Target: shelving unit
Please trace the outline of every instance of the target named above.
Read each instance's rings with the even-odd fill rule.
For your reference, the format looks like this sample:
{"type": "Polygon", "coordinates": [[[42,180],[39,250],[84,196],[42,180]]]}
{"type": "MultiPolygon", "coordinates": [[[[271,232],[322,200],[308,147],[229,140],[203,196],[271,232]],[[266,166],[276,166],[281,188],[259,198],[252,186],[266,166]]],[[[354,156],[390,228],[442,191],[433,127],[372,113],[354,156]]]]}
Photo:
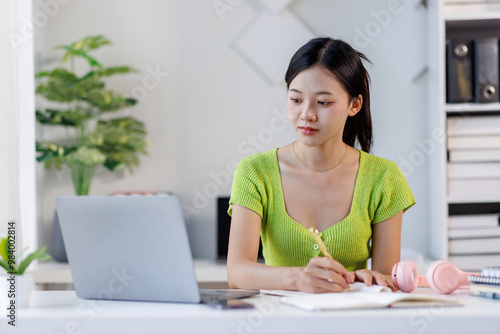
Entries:
{"type": "MultiPolygon", "coordinates": [[[[430,224],[431,256],[437,259],[450,260],[465,270],[477,270],[484,266],[491,265],[500,265],[500,253],[492,252],[474,255],[464,252],[460,254],[450,254],[450,244],[448,229],[448,221],[450,213],[455,215],[458,207],[478,207],[476,214],[500,212],[500,191],[491,195],[465,196],[449,195],[448,191],[449,187],[448,169],[447,124],[448,118],[460,116],[467,117],[490,116],[500,117],[500,103],[446,103],[446,39],[450,37],[470,38],[477,37],[496,36],[500,37],[500,3],[481,3],[475,2],[458,4],[450,1],[428,1],[429,75],[429,125],[430,132],[438,130],[443,136],[443,140],[439,142],[439,149],[429,155],[429,159],[431,190],[429,197],[431,211],[430,224]],[[486,212],[479,212],[484,208],[486,212]]],[[[493,240],[475,240],[486,243],[493,240]]],[[[468,239],[471,243],[474,238],[468,239]]]]}

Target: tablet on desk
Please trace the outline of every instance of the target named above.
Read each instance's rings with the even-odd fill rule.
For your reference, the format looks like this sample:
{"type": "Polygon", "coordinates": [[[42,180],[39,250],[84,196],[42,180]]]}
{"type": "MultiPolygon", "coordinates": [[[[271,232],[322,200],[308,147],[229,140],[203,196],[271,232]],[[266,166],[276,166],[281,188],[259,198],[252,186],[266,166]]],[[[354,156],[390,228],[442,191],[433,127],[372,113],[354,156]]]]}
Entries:
{"type": "Polygon", "coordinates": [[[95,299],[141,301],[199,303],[199,302],[249,297],[260,292],[252,290],[222,290],[198,289],[189,242],[180,204],[175,195],[162,195],[160,196],[68,196],[56,198],[56,207],[76,293],[80,298],[95,299]]]}

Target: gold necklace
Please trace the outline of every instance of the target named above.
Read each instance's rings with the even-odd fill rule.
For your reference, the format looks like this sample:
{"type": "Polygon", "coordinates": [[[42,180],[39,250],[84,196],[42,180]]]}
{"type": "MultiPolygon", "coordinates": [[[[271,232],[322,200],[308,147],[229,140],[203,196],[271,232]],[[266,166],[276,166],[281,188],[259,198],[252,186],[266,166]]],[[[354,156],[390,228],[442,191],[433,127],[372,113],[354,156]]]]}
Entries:
{"type": "Polygon", "coordinates": [[[305,166],[310,169],[314,171],[321,172],[323,172],[331,170],[335,168],[342,162],[345,157],[347,153],[347,145],[345,145],[346,148],[343,156],[337,164],[330,168],[322,170],[316,169],[309,166],[303,161],[300,159],[296,152],[294,147],[295,141],[292,144],[292,148],[295,155],[298,160],[305,166]]]}

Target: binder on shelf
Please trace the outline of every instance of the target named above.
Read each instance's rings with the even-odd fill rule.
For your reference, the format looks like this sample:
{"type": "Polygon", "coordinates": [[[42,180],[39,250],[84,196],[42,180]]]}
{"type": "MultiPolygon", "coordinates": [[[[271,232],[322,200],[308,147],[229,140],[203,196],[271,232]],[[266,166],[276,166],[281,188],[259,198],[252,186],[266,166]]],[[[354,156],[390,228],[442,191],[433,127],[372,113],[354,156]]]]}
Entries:
{"type": "Polygon", "coordinates": [[[448,182],[448,192],[449,196],[456,197],[472,198],[479,196],[489,197],[489,196],[498,198],[500,195],[500,179],[449,179],[448,182]]]}
{"type": "Polygon", "coordinates": [[[453,179],[476,178],[476,179],[493,178],[500,178],[500,162],[470,162],[468,163],[448,163],[448,178],[453,179]]]}
{"type": "Polygon", "coordinates": [[[470,239],[449,239],[449,255],[454,255],[483,254],[500,254],[500,238],[470,239]]]}
{"type": "Polygon", "coordinates": [[[500,135],[486,135],[481,136],[449,136],[447,140],[447,145],[449,150],[486,149],[500,149],[500,135]]]}
{"type": "Polygon", "coordinates": [[[498,42],[498,38],[492,37],[488,37],[486,38],[478,38],[474,39],[474,83],[476,102],[484,103],[485,102],[499,102],[499,71],[498,42]]]}
{"type": "Polygon", "coordinates": [[[449,150],[449,161],[452,162],[500,162],[500,149],[491,149],[487,150],[449,150]]]}
{"type": "Polygon", "coordinates": [[[473,102],[475,101],[473,85],[473,44],[471,40],[463,41],[465,40],[449,39],[447,42],[447,72],[447,103],[460,103],[473,102]]]}
{"type": "Polygon", "coordinates": [[[500,135],[500,116],[496,115],[482,116],[474,115],[475,116],[447,117],[447,135],[450,136],[491,135],[500,135]]]}
{"type": "Polygon", "coordinates": [[[500,228],[500,214],[480,214],[476,215],[466,215],[448,216],[448,226],[449,230],[456,229],[472,229],[495,228],[500,228]]]}

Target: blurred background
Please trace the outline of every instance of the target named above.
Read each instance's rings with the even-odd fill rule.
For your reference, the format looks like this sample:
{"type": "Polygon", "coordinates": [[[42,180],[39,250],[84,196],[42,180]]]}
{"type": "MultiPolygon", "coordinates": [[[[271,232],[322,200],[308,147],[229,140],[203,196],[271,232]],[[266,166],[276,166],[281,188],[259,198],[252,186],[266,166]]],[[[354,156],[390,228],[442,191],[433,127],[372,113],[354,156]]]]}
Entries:
{"type": "MultiPolygon", "coordinates": [[[[136,69],[137,73],[107,79],[108,86],[124,95],[137,98],[138,104],[119,112],[124,115],[132,115],[145,123],[149,139],[148,155],[141,157],[140,166],[131,173],[125,170],[114,172],[99,167],[90,190],[90,195],[104,195],[119,191],[168,191],[177,195],[183,205],[194,258],[216,259],[217,197],[229,197],[234,167],[245,156],[285,145],[296,139],[286,117],[286,89],[283,78],[289,61],[295,51],[312,37],[325,36],[343,39],[371,60],[367,67],[371,77],[371,101],[374,132],[374,154],[396,162],[404,173],[418,203],[403,218],[402,246],[429,255],[430,182],[428,156],[438,144],[429,125],[427,51],[427,8],[419,1],[356,0],[297,0],[291,1],[215,0],[33,0],[34,72],[50,70],[58,66],[63,51],[53,49],[59,45],[67,45],[89,35],[103,35],[113,43],[92,53],[105,66],[127,65],[136,69]]],[[[66,170],[48,170],[36,163],[36,223],[38,244],[50,243],[55,196],[74,194],[70,173],[66,170]]],[[[37,124],[35,128],[36,138],[55,139],[65,134],[37,124]]],[[[47,102],[37,97],[35,101],[37,108],[47,108],[47,102]]]]}

